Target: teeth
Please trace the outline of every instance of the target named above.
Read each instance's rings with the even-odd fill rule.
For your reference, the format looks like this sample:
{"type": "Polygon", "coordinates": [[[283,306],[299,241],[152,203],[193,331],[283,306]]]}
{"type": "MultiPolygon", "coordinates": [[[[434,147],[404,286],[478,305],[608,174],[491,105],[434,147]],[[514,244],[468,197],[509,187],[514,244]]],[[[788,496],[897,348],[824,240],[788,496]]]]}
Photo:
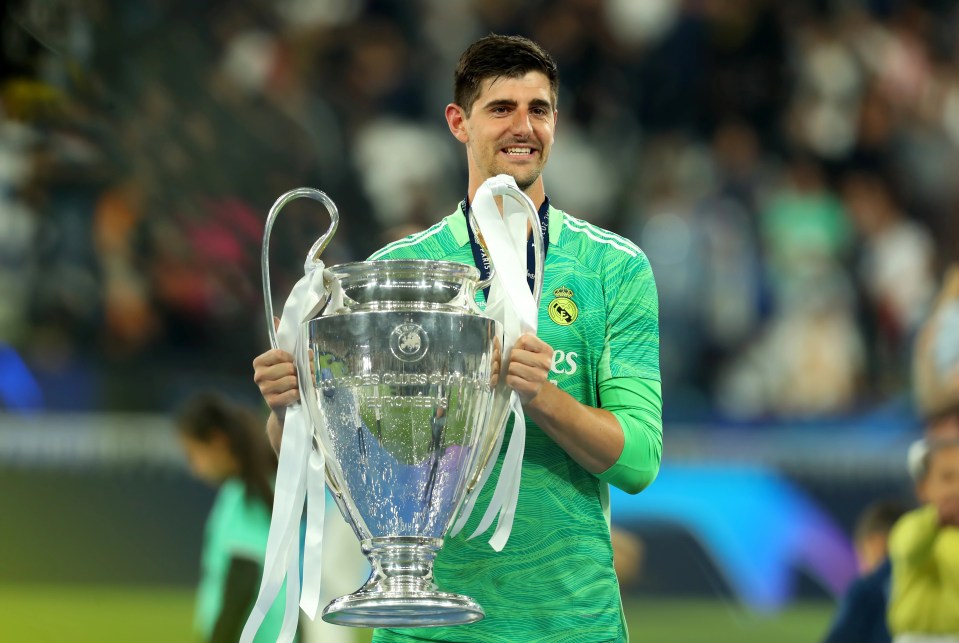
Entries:
{"type": "Polygon", "coordinates": [[[524,147],[510,147],[505,150],[507,154],[520,155],[525,155],[531,153],[531,149],[524,147]]]}

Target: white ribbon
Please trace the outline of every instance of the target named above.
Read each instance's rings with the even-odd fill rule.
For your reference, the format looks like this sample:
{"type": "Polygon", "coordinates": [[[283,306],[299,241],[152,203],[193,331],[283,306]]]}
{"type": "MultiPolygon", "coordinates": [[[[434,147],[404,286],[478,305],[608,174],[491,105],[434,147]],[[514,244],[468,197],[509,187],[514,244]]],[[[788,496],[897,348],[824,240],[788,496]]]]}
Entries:
{"type": "MultiPolygon", "coordinates": [[[[499,175],[484,182],[473,197],[472,210],[485,242],[489,258],[495,272],[485,313],[504,324],[504,346],[501,373],[504,381],[507,373],[509,354],[521,334],[536,331],[538,312],[535,300],[528,286],[526,259],[528,212],[516,201],[503,195],[519,193],[533,212],[537,209],[524,193],[508,191],[508,187],[517,187],[514,179],[507,175],[499,175]],[[495,196],[502,196],[503,208],[502,216],[495,200],[495,196]]],[[[513,430],[494,493],[490,503],[477,528],[469,538],[473,538],[486,531],[498,514],[497,526],[489,542],[494,550],[501,551],[509,539],[518,500],[526,434],[524,413],[518,395],[509,391],[509,406],[514,419],[513,430]]],[[[498,458],[502,443],[502,434],[478,484],[451,533],[455,536],[465,523],[481,490],[498,458]]]]}
{"type": "MultiPolygon", "coordinates": [[[[295,403],[286,410],[278,464],[272,515],[262,578],[257,600],[241,635],[240,643],[251,643],[277,596],[285,579],[288,583],[283,625],[277,641],[287,643],[294,639],[298,622],[298,608],[302,607],[312,619],[317,611],[321,578],[320,554],[325,506],[325,463],[322,451],[312,449],[313,430],[309,417],[300,403],[295,403]],[[300,519],[308,496],[306,543],[307,547],[303,571],[304,583],[301,599],[300,592],[300,576],[299,533],[300,519]]],[[[297,282],[285,304],[276,336],[278,347],[293,354],[302,377],[298,377],[301,400],[310,400],[309,365],[302,362],[306,353],[304,332],[300,331],[303,323],[319,315],[329,298],[324,282],[323,263],[309,264],[306,275],[297,282]]]]}

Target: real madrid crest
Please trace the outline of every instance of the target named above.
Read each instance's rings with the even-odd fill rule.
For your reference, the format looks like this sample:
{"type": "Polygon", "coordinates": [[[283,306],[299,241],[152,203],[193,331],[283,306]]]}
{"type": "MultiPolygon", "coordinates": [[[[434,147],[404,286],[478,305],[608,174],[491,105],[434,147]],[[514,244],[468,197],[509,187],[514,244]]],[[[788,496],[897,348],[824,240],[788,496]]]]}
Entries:
{"type": "Polygon", "coordinates": [[[426,354],[429,344],[427,332],[419,325],[412,323],[404,323],[395,327],[390,336],[390,345],[391,351],[397,359],[406,362],[414,362],[419,360],[426,354]]]}
{"type": "Polygon", "coordinates": [[[573,293],[569,288],[563,286],[553,290],[554,298],[548,305],[548,313],[551,320],[557,324],[563,326],[567,326],[573,323],[578,317],[578,306],[572,301],[573,293]]]}

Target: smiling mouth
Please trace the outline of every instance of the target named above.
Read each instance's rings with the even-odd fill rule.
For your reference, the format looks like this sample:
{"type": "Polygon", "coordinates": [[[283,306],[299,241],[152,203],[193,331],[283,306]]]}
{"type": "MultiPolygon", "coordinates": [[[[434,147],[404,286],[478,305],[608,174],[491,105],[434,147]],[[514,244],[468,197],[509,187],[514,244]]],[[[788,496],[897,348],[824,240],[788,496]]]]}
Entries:
{"type": "Polygon", "coordinates": [[[530,158],[538,151],[528,146],[509,146],[501,149],[501,152],[507,156],[513,158],[530,158]]]}

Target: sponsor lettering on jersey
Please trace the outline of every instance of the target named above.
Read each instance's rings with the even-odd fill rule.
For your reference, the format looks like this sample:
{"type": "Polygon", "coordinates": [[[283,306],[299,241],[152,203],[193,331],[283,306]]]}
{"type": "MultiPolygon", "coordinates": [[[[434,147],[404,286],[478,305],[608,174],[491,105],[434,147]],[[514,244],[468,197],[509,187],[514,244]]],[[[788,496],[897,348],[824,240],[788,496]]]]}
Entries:
{"type": "Polygon", "coordinates": [[[578,366],[576,360],[578,353],[572,351],[566,352],[559,350],[554,350],[550,372],[563,375],[572,375],[576,373],[578,366]]]}

